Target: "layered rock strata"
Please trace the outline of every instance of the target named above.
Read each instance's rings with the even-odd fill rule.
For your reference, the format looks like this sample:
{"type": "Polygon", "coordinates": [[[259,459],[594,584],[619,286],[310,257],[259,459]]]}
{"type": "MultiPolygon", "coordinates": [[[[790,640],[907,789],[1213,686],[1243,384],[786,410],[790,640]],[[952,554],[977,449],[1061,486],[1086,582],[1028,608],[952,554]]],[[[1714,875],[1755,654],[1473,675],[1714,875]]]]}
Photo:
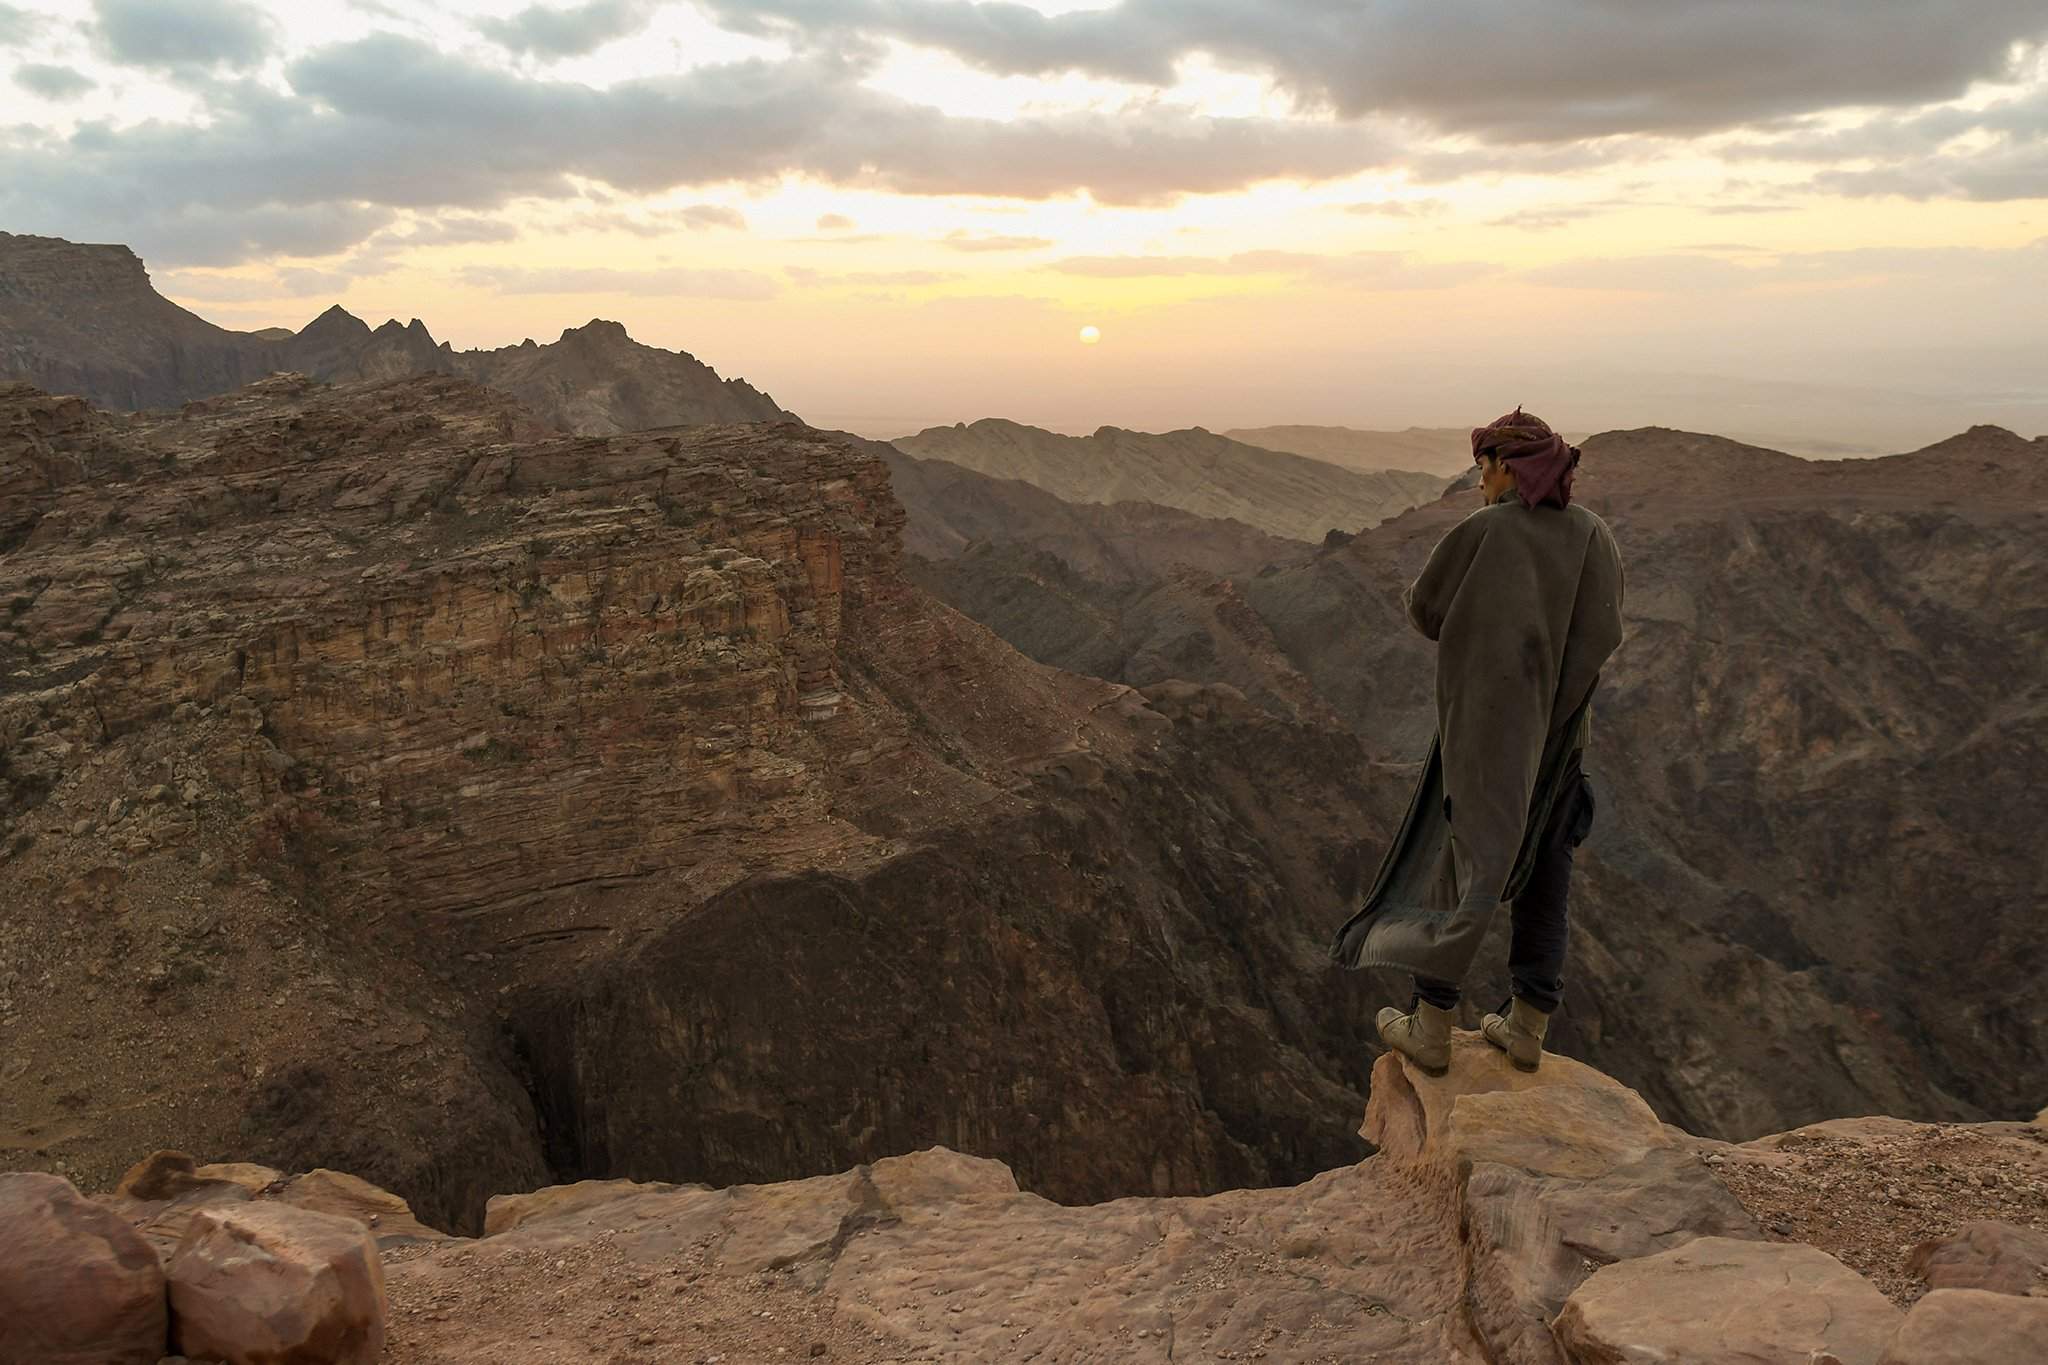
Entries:
{"type": "Polygon", "coordinates": [[[1368,982],[1322,968],[1322,922],[1358,875],[1357,748],[1216,688],[1132,689],[1040,668],[906,584],[886,469],[864,450],[796,426],[711,427],[588,440],[552,435],[523,408],[451,376],[336,389],[283,377],[173,413],[123,419],[18,386],[0,393],[0,644],[5,784],[0,1023],[38,1063],[0,1088],[0,1148],[11,1162],[110,1180],[138,1148],[232,1152],[276,1168],[356,1170],[404,1196],[427,1222],[475,1228],[488,1193],[592,1174],[725,1183],[818,1174],[936,1140],[1007,1161],[1031,1190],[1069,1200],[1299,1180],[1359,1150],[1341,1115],[1362,1101],[1368,982]],[[165,1057],[209,1057],[168,1085],[165,1057]]]}

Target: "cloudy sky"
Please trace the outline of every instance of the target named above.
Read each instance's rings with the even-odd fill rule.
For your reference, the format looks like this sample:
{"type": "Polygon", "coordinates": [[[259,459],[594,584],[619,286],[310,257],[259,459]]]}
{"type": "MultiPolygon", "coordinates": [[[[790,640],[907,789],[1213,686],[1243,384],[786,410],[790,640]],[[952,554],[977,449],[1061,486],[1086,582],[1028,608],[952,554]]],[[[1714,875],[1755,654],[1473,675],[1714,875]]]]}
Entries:
{"type": "Polygon", "coordinates": [[[2040,0],[608,0],[527,5],[466,0],[0,0],[0,229],[132,244],[165,294],[226,326],[299,325],[335,301],[372,321],[417,316],[460,347],[545,339],[597,315],[758,383],[809,420],[883,435],[996,413],[1063,429],[1316,422],[1377,426],[1471,422],[1522,402],[1575,429],[1648,422],[1899,449],[1979,420],[2048,431],[2048,9],[2040,0]]]}

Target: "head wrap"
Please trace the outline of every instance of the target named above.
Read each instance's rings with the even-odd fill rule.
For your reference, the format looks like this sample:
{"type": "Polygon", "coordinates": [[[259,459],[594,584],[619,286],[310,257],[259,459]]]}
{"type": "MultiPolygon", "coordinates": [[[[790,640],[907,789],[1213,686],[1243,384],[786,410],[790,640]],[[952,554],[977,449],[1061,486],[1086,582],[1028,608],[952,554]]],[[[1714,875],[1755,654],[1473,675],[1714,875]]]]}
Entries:
{"type": "Polygon", "coordinates": [[[1581,451],[1565,442],[1543,419],[1525,413],[1519,408],[1485,426],[1472,429],[1471,440],[1475,461],[1488,454],[1512,463],[1519,497],[1530,508],[1547,503],[1562,508],[1570,504],[1574,474],[1581,451]]]}

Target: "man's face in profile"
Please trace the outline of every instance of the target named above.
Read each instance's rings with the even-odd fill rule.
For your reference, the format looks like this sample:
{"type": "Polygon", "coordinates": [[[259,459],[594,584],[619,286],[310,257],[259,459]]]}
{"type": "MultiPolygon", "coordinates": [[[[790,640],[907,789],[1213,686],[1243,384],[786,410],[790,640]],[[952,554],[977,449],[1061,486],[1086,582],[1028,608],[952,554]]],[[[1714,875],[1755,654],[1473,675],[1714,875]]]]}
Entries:
{"type": "Polygon", "coordinates": [[[1515,486],[1516,480],[1510,463],[1489,452],[1478,457],[1482,471],[1481,491],[1483,505],[1491,505],[1501,493],[1515,486]]]}

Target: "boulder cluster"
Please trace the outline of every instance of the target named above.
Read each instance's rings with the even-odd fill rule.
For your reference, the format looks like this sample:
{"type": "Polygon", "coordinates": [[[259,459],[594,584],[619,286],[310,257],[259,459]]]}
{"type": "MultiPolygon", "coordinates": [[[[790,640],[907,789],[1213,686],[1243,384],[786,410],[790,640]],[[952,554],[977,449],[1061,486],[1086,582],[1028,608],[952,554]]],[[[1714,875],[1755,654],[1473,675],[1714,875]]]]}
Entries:
{"type": "Polygon", "coordinates": [[[341,1173],[318,1171],[291,1180],[269,1168],[244,1164],[198,1166],[182,1153],[160,1152],[135,1165],[112,1195],[88,1199],[64,1178],[40,1173],[0,1173],[0,1360],[10,1365],[154,1365],[167,1356],[235,1365],[366,1365],[381,1358],[385,1342],[385,1290],[380,1242],[442,1236],[416,1224],[402,1201],[341,1173]]]}

